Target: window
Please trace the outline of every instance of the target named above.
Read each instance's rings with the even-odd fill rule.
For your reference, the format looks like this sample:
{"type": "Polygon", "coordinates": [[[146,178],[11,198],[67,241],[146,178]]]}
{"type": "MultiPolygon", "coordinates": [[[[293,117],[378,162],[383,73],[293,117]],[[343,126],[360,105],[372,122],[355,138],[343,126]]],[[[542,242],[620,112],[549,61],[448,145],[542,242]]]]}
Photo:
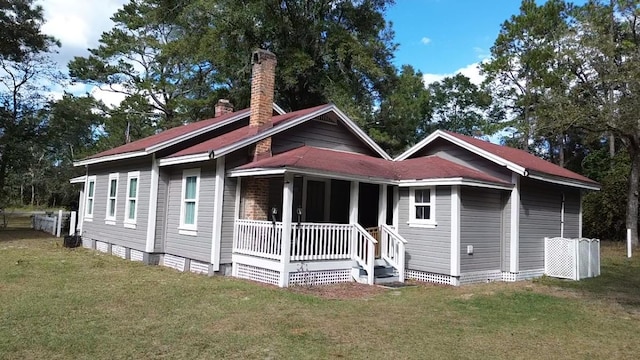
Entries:
{"type": "Polygon", "coordinates": [[[117,208],[117,194],[119,175],[118,173],[113,173],[109,175],[109,182],[107,204],[107,210],[105,220],[105,224],[115,225],[116,216],[117,208]]]}
{"type": "Polygon", "coordinates": [[[136,172],[129,172],[127,178],[127,194],[125,210],[124,227],[136,229],[137,211],[137,202],[139,186],[139,180],[140,174],[137,170],[136,172]]]}
{"type": "Polygon", "coordinates": [[[423,187],[419,188],[410,188],[410,217],[409,224],[412,226],[435,227],[436,224],[435,219],[435,187],[423,187]]]}
{"type": "Polygon", "coordinates": [[[182,194],[181,211],[179,233],[187,235],[197,235],[198,198],[199,188],[200,169],[191,169],[189,170],[184,170],[182,180],[182,194]]]}
{"type": "Polygon", "coordinates": [[[85,215],[85,219],[91,222],[93,218],[94,202],[95,190],[96,178],[95,176],[90,176],[87,180],[87,191],[86,200],[85,215]]]}

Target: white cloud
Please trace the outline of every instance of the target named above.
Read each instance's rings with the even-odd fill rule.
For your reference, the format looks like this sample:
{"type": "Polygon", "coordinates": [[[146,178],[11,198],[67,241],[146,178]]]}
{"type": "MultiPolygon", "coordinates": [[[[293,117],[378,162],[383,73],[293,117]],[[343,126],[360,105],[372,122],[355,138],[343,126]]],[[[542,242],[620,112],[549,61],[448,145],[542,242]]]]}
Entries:
{"type": "MultiPolygon", "coordinates": [[[[107,90],[103,90],[98,87],[94,87],[90,94],[93,97],[98,100],[100,100],[109,107],[113,108],[117,106],[125,99],[126,95],[121,93],[107,90]]],[[[113,88],[117,90],[123,90],[123,87],[119,85],[113,85],[113,88]]]]}
{"type": "Polygon", "coordinates": [[[432,41],[431,39],[427,37],[423,37],[421,40],[421,43],[425,45],[428,45],[432,41]]]}
{"type": "Polygon", "coordinates": [[[56,38],[62,43],[58,54],[53,57],[61,69],[66,68],[68,62],[76,56],[87,56],[87,48],[96,47],[101,34],[112,27],[113,23],[109,18],[128,0],[40,0],[36,2],[43,6],[44,11],[45,23],[42,28],[43,32],[56,38]]]}
{"type": "Polygon", "coordinates": [[[469,78],[473,84],[479,85],[484,81],[485,77],[482,75],[480,73],[479,67],[480,63],[472,63],[451,73],[443,74],[439,74],[429,73],[423,74],[423,81],[426,87],[427,86],[432,83],[440,81],[447,77],[453,76],[457,74],[462,74],[469,78]]]}

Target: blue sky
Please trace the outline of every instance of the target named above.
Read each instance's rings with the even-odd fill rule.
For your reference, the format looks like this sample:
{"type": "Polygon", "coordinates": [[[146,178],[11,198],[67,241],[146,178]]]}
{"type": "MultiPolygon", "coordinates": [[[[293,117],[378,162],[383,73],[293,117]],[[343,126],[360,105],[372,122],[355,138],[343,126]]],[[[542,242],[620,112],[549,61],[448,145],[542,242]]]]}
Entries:
{"type": "Polygon", "coordinates": [[[388,9],[386,17],[392,22],[399,48],[396,54],[395,65],[409,64],[425,74],[441,75],[454,73],[462,69],[473,66],[489,55],[491,47],[499,32],[501,24],[519,11],[520,0],[397,0],[396,4],[388,9]]]}
{"type": "MultiPolygon", "coordinates": [[[[396,4],[389,8],[386,15],[388,20],[393,22],[393,27],[399,47],[396,53],[395,65],[409,64],[424,74],[426,83],[442,79],[445,76],[460,72],[469,77],[478,84],[481,80],[476,65],[488,56],[490,49],[498,34],[501,24],[519,11],[520,0],[396,0],[396,4]]],[[[116,10],[129,0],[36,0],[44,6],[46,23],[43,30],[61,40],[62,46],[55,58],[63,69],[74,56],[87,56],[86,49],[96,47],[101,33],[110,29],[113,24],[109,19],[116,10]]],[[[119,96],[103,92],[93,94],[110,104],[122,100],[119,96]]],[[[81,84],[70,85],[66,88],[74,93],[92,90],[81,84]]]]}

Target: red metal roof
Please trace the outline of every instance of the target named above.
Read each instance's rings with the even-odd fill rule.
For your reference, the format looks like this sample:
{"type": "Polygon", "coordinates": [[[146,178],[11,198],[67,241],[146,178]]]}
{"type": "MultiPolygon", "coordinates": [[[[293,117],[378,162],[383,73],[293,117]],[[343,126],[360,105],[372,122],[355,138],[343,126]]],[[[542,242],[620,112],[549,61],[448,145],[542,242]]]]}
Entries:
{"type": "Polygon", "coordinates": [[[191,132],[199,130],[239,115],[244,115],[249,116],[249,109],[244,109],[232,113],[228,113],[221,116],[191,123],[166,130],[154,135],[128,143],[124,145],[104,151],[87,158],[98,158],[111,155],[115,155],[133,152],[142,151],[149,147],[160,144],[191,132]]]}
{"type": "Polygon", "coordinates": [[[339,174],[391,180],[418,180],[452,178],[464,178],[508,185],[509,184],[499,179],[475,170],[452,162],[436,156],[423,157],[396,162],[361,154],[304,146],[274,156],[246,164],[235,169],[239,170],[261,168],[278,168],[289,167],[299,169],[322,171],[339,174]]]}
{"type": "Polygon", "coordinates": [[[586,177],[554,164],[522,150],[490,143],[486,141],[448,131],[443,131],[448,134],[457,138],[474,146],[520,166],[531,172],[536,172],[553,176],[576,180],[583,182],[594,184],[598,183],[586,177]]]}
{"type": "MultiPolygon", "coordinates": [[[[242,140],[247,139],[257,134],[257,129],[246,126],[205,141],[175,153],[168,156],[170,158],[188,155],[192,155],[206,153],[220,149],[238,142],[242,140]]],[[[323,105],[275,116],[271,119],[274,127],[281,124],[291,121],[312,113],[330,105],[323,105]]]]}

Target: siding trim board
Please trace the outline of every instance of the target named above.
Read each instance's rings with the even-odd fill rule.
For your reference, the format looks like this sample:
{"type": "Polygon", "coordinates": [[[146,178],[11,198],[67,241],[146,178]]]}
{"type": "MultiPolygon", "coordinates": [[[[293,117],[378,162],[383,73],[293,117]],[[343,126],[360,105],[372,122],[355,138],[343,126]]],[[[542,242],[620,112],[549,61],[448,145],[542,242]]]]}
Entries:
{"type": "Polygon", "coordinates": [[[216,161],[215,189],[214,198],[214,209],[212,238],[211,257],[210,261],[213,266],[213,271],[219,271],[220,263],[220,252],[222,233],[223,201],[225,185],[225,157],[219,157],[216,161]]]}
{"type": "MultiPolygon", "coordinates": [[[[149,253],[154,252],[156,232],[155,231],[157,216],[158,190],[159,186],[159,173],[158,160],[156,159],[154,153],[151,160],[151,169],[150,176],[149,207],[148,215],[145,251],[149,253]]],[[[136,215],[138,211],[138,202],[136,199],[136,215]]],[[[128,187],[129,185],[127,180],[127,196],[129,191],[128,187]]],[[[138,190],[139,188],[139,173],[138,175],[138,190]]],[[[137,214],[136,216],[136,222],[137,220],[137,214]]],[[[139,196],[138,193],[135,195],[139,196]]]]}
{"type": "Polygon", "coordinates": [[[460,186],[451,186],[451,235],[451,251],[450,255],[451,265],[451,275],[456,276],[460,275],[460,186]]]}
{"type": "Polygon", "coordinates": [[[513,273],[517,273],[519,269],[519,244],[520,222],[520,176],[514,173],[512,176],[512,181],[514,186],[511,192],[511,196],[510,201],[511,205],[510,220],[510,226],[509,263],[509,271],[513,273]]]}

